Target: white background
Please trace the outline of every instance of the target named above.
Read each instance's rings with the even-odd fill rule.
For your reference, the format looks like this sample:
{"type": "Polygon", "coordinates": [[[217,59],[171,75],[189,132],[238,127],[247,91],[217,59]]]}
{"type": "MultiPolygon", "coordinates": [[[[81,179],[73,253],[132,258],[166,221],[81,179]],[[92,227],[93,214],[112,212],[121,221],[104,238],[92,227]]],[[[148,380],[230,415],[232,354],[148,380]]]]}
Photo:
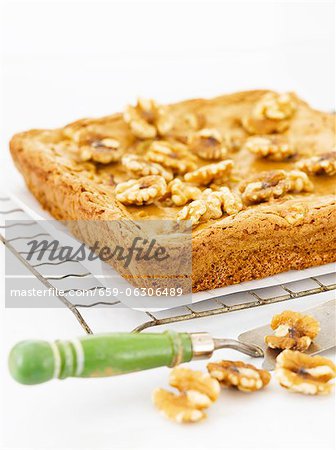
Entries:
{"type": "MultiPolygon", "coordinates": [[[[8,1],[2,7],[2,112],[0,167],[0,182],[6,188],[21,182],[12,165],[8,153],[8,139],[16,132],[31,128],[57,127],[83,116],[99,116],[119,110],[139,95],[152,97],[165,102],[191,97],[202,97],[251,88],[267,88],[296,91],[315,107],[327,110],[334,109],[334,31],[334,2],[169,2],[136,3],[62,2],[20,2],[8,1]]],[[[168,369],[105,380],[71,380],[29,388],[20,386],[9,379],[5,366],[5,357],[9,349],[17,340],[31,337],[55,339],[71,337],[82,333],[79,327],[66,310],[2,310],[2,335],[3,410],[6,448],[177,448],[334,448],[334,403],[332,398],[308,398],[283,392],[274,382],[267,391],[250,396],[234,392],[225,392],[203,424],[184,428],[167,422],[154,411],[149,401],[152,388],[166,385],[168,369]]],[[[284,306],[277,306],[174,327],[181,330],[205,329],[218,335],[234,337],[246,329],[263,323],[284,306]]],[[[106,330],[131,330],[137,319],[136,312],[120,311],[116,314],[106,310],[96,310],[95,320],[106,330]]],[[[237,354],[222,352],[219,356],[237,358],[237,354]]],[[[300,303],[300,310],[310,305],[308,299],[300,303]]],[[[195,363],[194,367],[204,367],[203,363],[195,363]]]]}

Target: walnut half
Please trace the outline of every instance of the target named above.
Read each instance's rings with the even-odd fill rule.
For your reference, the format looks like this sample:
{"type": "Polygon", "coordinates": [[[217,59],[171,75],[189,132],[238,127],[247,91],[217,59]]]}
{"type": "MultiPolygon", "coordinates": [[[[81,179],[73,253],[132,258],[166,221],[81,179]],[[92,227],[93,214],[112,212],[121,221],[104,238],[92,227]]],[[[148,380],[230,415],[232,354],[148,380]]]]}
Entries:
{"type": "Polygon", "coordinates": [[[159,175],[163,177],[167,182],[172,180],[173,176],[172,172],[165,168],[159,164],[148,161],[142,157],[134,154],[127,154],[122,157],[122,164],[131,175],[138,177],[153,175],[159,175]]]}
{"type": "Polygon", "coordinates": [[[287,171],[283,170],[276,170],[272,171],[262,172],[239,185],[243,200],[247,205],[265,202],[282,197],[290,192],[296,193],[305,192],[310,192],[313,190],[313,186],[306,173],[298,170],[287,171]]]}
{"type": "Polygon", "coordinates": [[[152,203],[156,200],[161,198],[167,192],[167,185],[165,180],[162,176],[154,175],[150,175],[135,180],[131,180],[124,182],[118,184],[115,189],[116,199],[126,205],[147,205],[152,203]]]}
{"type": "Polygon", "coordinates": [[[229,160],[224,160],[218,163],[210,164],[199,168],[191,172],[186,173],[184,176],[185,181],[195,183],[202,185],[207,185],[216,180],[221,180],[229,176],[233,168],[234,164],[232,160],[228,159],[229,160]]]}
{"type": "Polygon", "coordinates": [[[266,158],[272,161],[284,161],[294,156],[296,152],[295,149],[289,142],[286,138],[280,135],[271,135],[267,136],[253,136],[248,138],[245,143],[244,148],[255,155],[260,158],[266,158]]]}
{"type": "Polygon", "coordinates": [[[301,170],[311,175],[325,175],[332,176],[336,174],[336,151],[326,153],[314,156],[310,158],[304,159],[297,162],[296,167],[301,170]]]}
{"type": "Polygon", "coordinates": [[[293,95],[289,93],[278,94],[274,92],[270,92],[263,95],[257,103],[253,106],[251,110],[242,120],[243,127],[251,134],[263,134],[280,133],[284,131],[289,127],[290,121],[296,110],[297,106],[293,95]]]}
{"type": "Polygon", "coordinates": [[[280,385],[290,391],[310,395],[329,394],[333,386],[329,381],[336,377],[336,365],[330,360],[320,356],[310,356],[299,351],[285,350],[277,357],[276,364],[275,375],[280,385]]]}
{"type": "Polygon", "coordinates": [[[172,117],[168,113],[166,108],[160,105],[151,99],[139,98],[135,106],[129,105],[124,112],[124,120],[128,125],[133,135],[141,139],[149,139],[154,138],[158,135],[163,136],[169,132],[173,125],[172,117]]]}
{"type": "Polygon", "coordinates": [[[317,336],[320,330],[320,325],[318,321],[311,316],[291,311],[285,311],[280,314],[275,315],[272,319],[271,324],[271,328],[275,331],[273,336],[265,336],[265,342],[270,348],[277,349],[290,349],[304,351],[308,349],[311,344],[313,339],[317,336]]]}
{"type": "Polygon", "coordinates": [[[145,156],[146,159],[153,162],[158,163],[177,174],[183,174],[191,170],[193,170],[197,167],[195,161],[196,158],[190,152],[186,146],[180,143],[176,142],[165,141],[161,140],[152,142],[145,156]]]}
{"type": "Polygon", "coordinates": [[[220,392],[220,386],[217,380],[213,378],[208,374],[200,371],[194,371],[188,368],[182,367],[176,367],[171,372],[169,380],[170,385],[176,388],[181,392],[185,393],[192,404],[201,409],[208,408],[211,404],[217,400],[220,392]]]}
{"type": "Polygon", "coordinates": [[[179,423],[183,423],[198,422],[206,417],[204,410],[217,400],[220,392],[220,386],[217,380],[206,374],[199,371],[194,371],[188,368],[178,367],[172,370],[169,380],[171,386],[177,388],[180,393],[176,394],[163,389],[156,389],[153,394],[153,404],[168,418],[179,423]]]}
{"type": "Polygon", "coordinates": [[[206,418],[206,414],[203,410],[198,408],[191,403],[186,394],[178,394],[168,391],[164,389],[159,388],[153,391],[152,399],[153,403],[164,416],[169,419],[175,422],[180,423],[191,423],[198,422],[205,418],[206,418]]]}
{"type": "Polygon", "coordinates": [[[217,362],[207,364],[207,367],[210,375],[215,378],[225,387],[233,387],[241,391],[248,392],[259,390],[266,386],[270,381],[271,377],[270,373],[264,370],[258,369],[254,366],[240,361],[230,361],[226,360],[217,362]]]}
{"type": "Polygon", "coordinates": [[[119,161],[121,157],[122,153],[122,149],[119,141],[115,139],[111,138],[104,138],[100,139],[96,139],[92,140],[88,143],[79,147],[79,153],[81,161],[92,161],[103,164],[110,164],[108,163],[119,161]]]}
{"type": "Polygon", "coordinates": [[[177,206],[182,206],[186,204],[190,201],[195,200],[201,197],[202,191],[198,187],[185,183],[176,177],[175,179],[170,182],[167,189],[171,192],[171,198],[173,203],[177,206]]]}
{"type": "Polygon", "coordinates": [[[212,219],[217,219],[223,216],[224,212],[230,215],[238,213],[243,207],[242,202],[239,196],[226,187],[222,187],[215,191],[209,188],[205,190],[200,198],[192,202],[186,206],[178,213],[177,218],[179,220],[190,220],[193,227],[202,221],[203,222],[212,219]]]}
{"type": "Polygon", "coordinates": [[[226,155],[228,151],[226,147],[223,143],[223,139],[221,135],[218,130],[214,129],[209,129],[205,128],[190,136],[188,144],[191,151],[198,156],[203,159],[208,160],[219,160],[223,159],[226,155]]]}

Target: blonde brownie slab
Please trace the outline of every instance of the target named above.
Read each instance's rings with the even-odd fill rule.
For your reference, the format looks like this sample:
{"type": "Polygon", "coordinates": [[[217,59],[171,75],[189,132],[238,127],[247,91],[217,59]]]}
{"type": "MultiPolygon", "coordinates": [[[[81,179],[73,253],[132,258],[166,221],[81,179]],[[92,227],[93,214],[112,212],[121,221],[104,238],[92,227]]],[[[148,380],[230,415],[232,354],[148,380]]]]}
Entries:
{"type": "MultiPolygon", "coordinates": [[[[225,187],[244,200],[241,210],[229,215],[223,207],[220,211],[221,216],[198,221],[193,229],[192,254],[193,290],[197,291],[264,277],[292,269],[300,269],[335,261],[335,177],[326,175],[307,175],[312,186],[309,192],[288,188],[287,173],[297,170],[298,163],[304,159],[331,152],[335,143],[334,115],[313,110],[303,101],[294,96],[295,111],[289,120],[268,119],[260,124],[253,116],[256,107],[270,91],[249,91],[209,99],[197,99],[166,106],[166,113],[174,123],[166,134],[147,138],[139,138],[121,113],[99,119],[84,119],[57,130],[33,130],[15,135],[10,145],[14,161],[26,180],[27,186],[44,207],[57,219],[66,220],[177,219],[183,208],[191,204],[192,199],[180,207],[173,203],[169,192],[147,205],[124,204],[117,200],[118,187],[122,183],[140,178],[130,173],[122,162],[122,155],[135,155],[141,159],[159,142],[173,143],[183,147],[178,162],[186,159],[183,148],[192,156],[186,173],[227,160],[233,161],[233,169],[227,178],[211,181],[205,185],[194,183],[206,198],[205,203],[210,200],[203,192],[208,189],[215,191],[225,187]],[[287,175],[280,174],[285,191],[263,199],[262,203],[249,202],[241,186],[260,177],[263,185],[264,173],[283,171],[287,175]],[[247,140],[258,135],[279,137],[289,141],[294,150],[290,156],[279,160],[259,156],[248,148],[247,140]],[[193,136],[204,129],[216,130],[222,136],[225,155],[219,160],[206,160],[190,149],[193,136]],[[107,149],[98,143],[105,139],[107,149]],[[287,122],[281,130],[282,122],[287,122]]],[[[180,166],[181,172],[174,173],[176,164],[172,158],[164,168],[185,184],[185,167],[180,166]]]]}

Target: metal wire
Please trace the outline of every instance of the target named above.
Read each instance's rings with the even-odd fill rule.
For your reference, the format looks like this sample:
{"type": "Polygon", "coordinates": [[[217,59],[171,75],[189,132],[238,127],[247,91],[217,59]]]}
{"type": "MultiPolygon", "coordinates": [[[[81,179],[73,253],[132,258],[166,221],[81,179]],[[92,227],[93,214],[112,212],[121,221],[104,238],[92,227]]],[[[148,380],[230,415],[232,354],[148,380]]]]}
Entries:
{"type": "MultiPolygon", "coordinates": [[[[198,305],[208,303],[217,304],[219,308],[210,308],[199,311],[195,311],[190,304],[183,307],[185,314],[181,313],[181,308],[174,308],[169,311],[169,317],[160,318],[151,312],[147,311],[143,312],[149,319],[136,327],[132,332],[140,332],[148,328],[201,318],[212,317],[232,312],[244,310],[285,301],[290,299],[301,298],[309,295],[313,295],[336,289],[336,283],[326,285],[315,277],[309,278],[316,284],[315,288],[308,289],[295,292],[284,284],[278,286],[284,291],[284,294],[272,297],[264,298],[253,291],[249,291],[244,293],[252,297],[250,301],[241,302],[241,300],[231,306],[224,303],[226,296],[224,295],[211,298],[198,303],[198,305]]],[[[69,278],[74,279],[93,278],[96,285],[87,289],[88,290],[106,289],[78,261],[71,260],[67,260],[57,263],[43,262],[35,265],[26,260],[23,255],[29,253],[17,250],[12,243],[13,241],[29,239],[35,236],[18,236],[13,239],[7,239],[0,233],[0,239],[10,252],[39,280],[48,288],[55,288],[53,282],[64,280],[69,278]],[[60,266],[69,262],[74,263],[78,263],[79,268],[84,270],[82,273],[66,273],[59,276],[48,276],[42,275],[39,269],[46,266],[60,266]]],[[[63,289],[64,295],[55,295],[73,314],[85,332],[89,334],[93,333],[92,329],[80,313],[77,308],[91,308],[99,306],[114,306],[120,304],[120,301],[109,302],[103,301],[96,301],[90,304],[73,304],[64,296],[71,291],[82,290],[76,286],[72,289],[63,289]]],[[[21,208],[2,209],[0,203],[0,214],[5,216],[17,212],[24,212],[21,208]]],[[[14,225],[20,225],[19,221],[0,228],[16,227],[14,225]]],[[[10,200],[9,198],[0,196],[0,202],[6,202],[10,200]]],[[[30,221],[29,224],[38,223],[34,221],[30,221]]],[[[49,235],[44,232],[39,235],[49,235]]],[[[241,298],[240,294],[235,294],[239,298],[241,298]]],[[[263,292],[262,288],[259,292],[263,292]]]]}
{"type": "MultiPolygon", "coordinates": [[[[286,294],[281,296],[277,296],[265,299],[261,299],[248,302],[240,303],[230,306],[224,305],[218,308],[197,312],[188,307],[187,308],[190,312],[189,314],[181,315],[172,315],[171,317],[160,319],[155,317],[154,315],[147,312],[145,313],[152,319],[135,328],[133,332],[140,332],[148,328],[163,325],[200,318],[215,316],[223,314],[252,308],[277,303],[292,299],[299,298],[328,291],[335,290],[336,288],[336,284],[325,286],[317,280],[310,276],[311,280],[316,281],[319,285],[319,287],[307,290],[303,290],[299,292],[289,292],[286,294]]],[[[220,300],[223,297],[216,297],[209,300],[216,301],[220,300]]],[[[247,293],[253,296],[257,295],[252,291],[247,293]]]]}

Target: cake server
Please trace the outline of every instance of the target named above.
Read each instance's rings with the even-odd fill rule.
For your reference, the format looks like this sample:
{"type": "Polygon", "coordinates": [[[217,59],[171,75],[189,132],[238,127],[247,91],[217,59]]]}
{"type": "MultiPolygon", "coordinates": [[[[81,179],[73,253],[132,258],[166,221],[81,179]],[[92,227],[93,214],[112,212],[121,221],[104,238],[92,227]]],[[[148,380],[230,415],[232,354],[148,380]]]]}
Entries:
{"type": "Polygon", "coordinates": [[[253,357],[263,357],[263,351],[256,345],[243,343],[230,339],[218,339],[205,332],[191,333],[179,333],[172,331],[166,331],[162,333],[116,333],[96,335],[90,335],[66,341],[60,340],[53,342],[30,340],[20,342],[14,346],[9,355],[9,367],[11,375],[20,383],[29,385],[42,383],[55,378],[60,379],[71,377],[87,378],[94,377],[105,377],[149,369],[164,366],[173,367],[181,363],[196,359],[205,359],[210,358],[215,350],[228,348],[233,349],[253,357]]]}
{"type": "MultiPolygon", "coordinates": [[[[336,346],[335,330],[336,324],[336,319],[335,315],[336,307],[336,299],[333,299],[322,304],[316,307],[305,310],[303,313],[312,316],[320,322],[321,330],[318,335],[305,353],[313,355],[323,352],[336,346]]],[[[273,370],[275,367],[275,362],[276,358],[280,352],[280,350],[272,349],[268,348],[264,341],[265,336],[273,334],[273,331],[269,324],[268,324],[243,333],[239,335],[238,340],[242,343],[248,344],[252,343],[263,349],[264,355],[264,360],[262,365],[265,370],[273,370]]]]}

